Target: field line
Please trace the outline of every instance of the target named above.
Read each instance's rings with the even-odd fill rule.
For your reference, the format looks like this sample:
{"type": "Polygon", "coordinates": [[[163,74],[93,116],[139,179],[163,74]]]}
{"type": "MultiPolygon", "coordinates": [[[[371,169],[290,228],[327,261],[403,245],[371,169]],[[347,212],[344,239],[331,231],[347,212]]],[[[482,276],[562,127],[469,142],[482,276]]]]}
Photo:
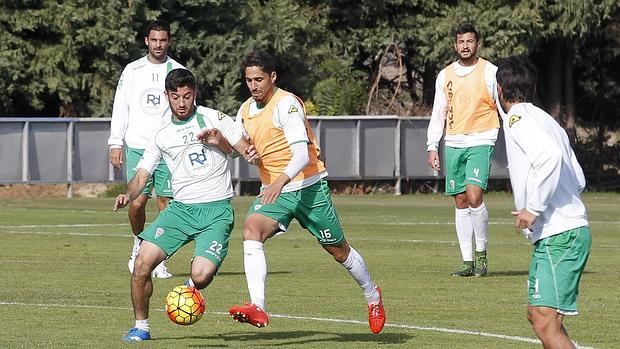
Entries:
{"type": "MultiPolygon", "coordinates": [[[[398,324],[386,323],[385,327],[445,333],[454,334],[461,334],[501,339],[511,341],[535,344],[542,344],[539,340],[527,337],[498,334],[460,329],[443,328],[439,327],[420,326],[405,324],[398,324]]],[[[10,302],[0,301],[0,305],[37,307],[80,308],[100,309],[121,310],[133,310],[132,308],[124,307],[85,305],[49,304],[36,303],[32,304],[19,302],[10,302]]],[[[331,318],[300,316],[277,314],[270,314],[270,317],[292,320],[312,321],[351,324],[357,324],[367,326],[367,322],[356,320],[331,318]]],[[[209,311],[206,313],[229,316],[228,312],[209,311]]],[[[595,349],[590,347],[576,345],[579,349],[595,349]]],[[[162,308],[153,308],[149,311],[154,311],[163,312],[162,308]]]]}

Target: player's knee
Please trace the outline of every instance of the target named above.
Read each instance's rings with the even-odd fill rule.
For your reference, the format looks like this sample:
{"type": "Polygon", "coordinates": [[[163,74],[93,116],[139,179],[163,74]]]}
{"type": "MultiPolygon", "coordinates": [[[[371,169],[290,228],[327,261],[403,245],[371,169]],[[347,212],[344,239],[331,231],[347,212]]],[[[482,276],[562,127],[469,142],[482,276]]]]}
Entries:
{"type": "Polygon", "coordinates": [[[133,278],[140,279],[146,278],[151,274],[152,270],[147,263],[145,263],[144,259],[139,256],[138,257],[134,263],[134,267],[132,275],[133,278]]]}
{"type": "Polygon", "coordinates": [[[194,283],[195,287],[199,289],[203,289],[205,288],[212,282],[214,275],[213,273],[196,273],[192,272],[191,274],[191,278],[194,283]]]}
{"type": "Polygon", "coordinates": [[[347,260],[350,250],[347,244],[341,244],[343,245],[336,246],[332,246],[326,249],[333,257],[337,262],[342,263],[343,263],[347,260]]]}

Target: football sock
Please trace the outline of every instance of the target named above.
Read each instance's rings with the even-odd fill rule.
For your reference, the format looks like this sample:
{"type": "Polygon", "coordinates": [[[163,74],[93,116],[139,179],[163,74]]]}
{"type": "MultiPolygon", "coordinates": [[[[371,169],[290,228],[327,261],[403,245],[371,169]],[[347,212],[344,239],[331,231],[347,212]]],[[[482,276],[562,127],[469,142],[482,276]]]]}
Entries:
{"type": "Polygon", "coordinates": [[[470,207],[472,224],[475,237],[476,246],[475,250],[478,252],[486,251],[488,238],[488,222],[489,218],[488,211],[484,202],[478,207],[474,208],[470,207]]]}
{"type": "Polygon", "coordinates": [[[350,251],[346,260],[342,264],[349,272],[354,279],[362,289],[366,298],[368,304],[379,302],[379,294],[376,292],[375,285],[372,281],[363,258],[351,245],[350,247],[350,251]]]}
{"type": "Polygon", "coordinates": [[[133,251],[135,251],[136,255],[139,250],[140,246],[142,240],[136,236],[134,236],[134,244],[132,250],[133,251]]]}
{"type": "Polygon", "coordinates": [[[266,311],[265,306],[265,284],[267,273],[267,266],[263,243],[258,241],[250,240],[243,241],[244,253],[244,268],[251,302],[266,311]]]}
{"type": "Polygon", "coordinates": [[[187,282],[187,284],[188,286],[196,288],[196,287],[192,279],[190,278],[192,277],[190,277],[187,282]]]}
{"type": "Polygon", "coordinates": [[[473,235],[473,228],[470,208],[458,209],[460,208],[455,208],[455,223],[457,235],[463,260],[466,261],[473,261],[472,241],[473,235]]]}
{"type": "Polygon", "coordinates": [[[147,319],[143,319],[145,320],[135,320],[135,327],[142,330],[147,331],[149,331],[149,320],[147,319]]]}

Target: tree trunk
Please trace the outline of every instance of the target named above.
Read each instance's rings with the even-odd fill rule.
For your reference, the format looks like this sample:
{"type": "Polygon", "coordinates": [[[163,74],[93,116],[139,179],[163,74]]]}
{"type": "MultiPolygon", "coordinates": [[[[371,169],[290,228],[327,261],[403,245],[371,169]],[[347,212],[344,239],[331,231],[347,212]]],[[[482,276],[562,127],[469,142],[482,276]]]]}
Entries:
{"type": "Polygon", "coordinates": [[[553,116],[556,120],[561,121],[563,81],[562,75],[564,74],[563,64],[564,66],[562,43],[557,39],[552,39],[545,51],[545,55],[549,57],[546,70],[547,78],[546,91],[542,91],[541,96],[544,100],[544,104],[548,113],[553,116]]]}
{"type": "Polygon", "coordinates": [[[575,48],[565,46],[564,59],[564,101],[565,113],[564,118],[565,122],[564,127],[572,143],[576,142],[576,132],[575,109],[573,77],[573,68],[575,48]]]}
{"type": "Polygon", "coordinates": [[[423,86],[423,103],[432,107],[433,103],[434,96],[435,90],[435,81],[437,72],[431,64],[427,62],[425,65],[424,70],[422,74],[423,86]]]}

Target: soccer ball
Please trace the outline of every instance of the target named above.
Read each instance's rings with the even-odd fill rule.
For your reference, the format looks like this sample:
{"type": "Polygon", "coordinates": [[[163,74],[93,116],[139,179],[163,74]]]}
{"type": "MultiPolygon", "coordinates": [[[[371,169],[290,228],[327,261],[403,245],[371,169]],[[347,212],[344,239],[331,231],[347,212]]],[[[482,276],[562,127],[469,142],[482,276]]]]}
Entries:
{"type": "Polygon", "coordinates": [[[200,291],[195,288],[190,286],[183,285],[175,287],[172,291],[170,291],[165,299],[166,309],[166,313],[170,320],[179,325],[190,325],[196,323],[202,316],[205,310],[206,305],[200,291]]]}

